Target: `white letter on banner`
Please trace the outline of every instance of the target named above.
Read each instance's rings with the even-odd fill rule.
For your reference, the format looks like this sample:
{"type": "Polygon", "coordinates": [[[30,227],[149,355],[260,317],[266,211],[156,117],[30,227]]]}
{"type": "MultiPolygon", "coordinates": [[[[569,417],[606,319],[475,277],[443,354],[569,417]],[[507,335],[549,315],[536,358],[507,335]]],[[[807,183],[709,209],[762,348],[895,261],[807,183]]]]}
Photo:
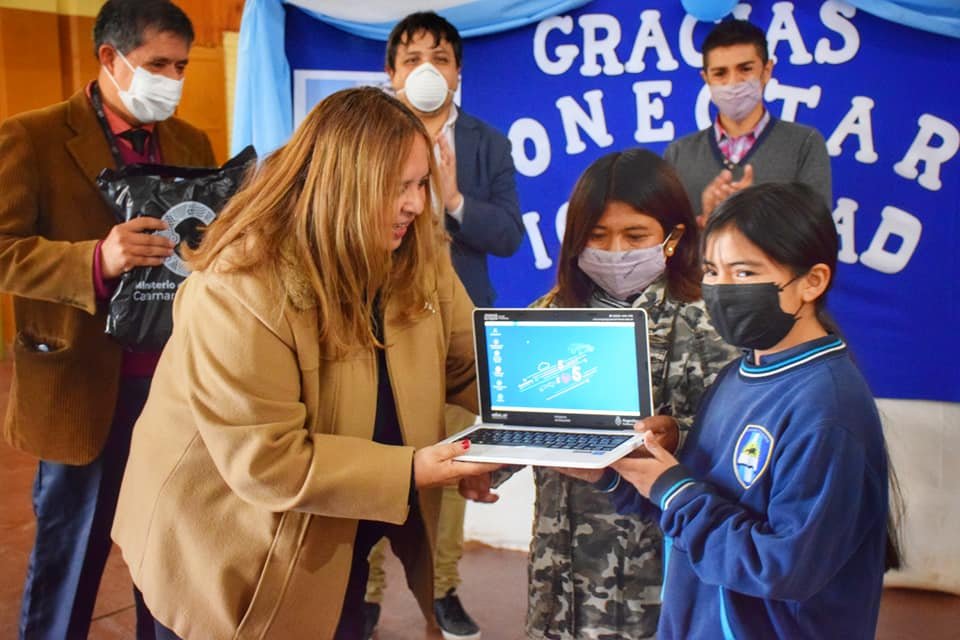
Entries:
{"type": "Polygon", "coordinates": [[[633,90],[636,96],[637,126],[634,137],[637,142],[641,143],[670,141],[674,139],[675,133],[674,126],[671,121],[665,121],[663,126],[659,128],[653,128],[653,118],[662,119],[664,115],[664,104],[661,98],[652,98],[652,95],[657,94],[667,97],[672,93],[672,80],[657,80],[655,81],[640,81],[633,84],[633,90]]]}
{"type": "Polygon", "coordinates": [[[738,3],[731,12],[735,19],[747,21],[749,19],[752,8],[749,4],[743,3],[738,3]]]}
{"type": "Polygon", "coordinates": [[[589,116],[571,96],[560,97],[555,103],[560,112],[567,141],[566,152],[571,155],[577,154],[586,150],[586,146],[579,134],[579,129],[583,129],[601,149],[612,145],[614,140],[607,130],[602,103],[603,94],[602,90],[592,90],[582,94],[590,109],[589,116]]]}
{"type": "Polygon", "coordinates": [[[549,166],[551,159],[551,145],[546,129],[537,120],[530,118],[520,118],[511,125],[508,136],[512,146],[512,157],[517,171],[521,174],[528,177],[536,177],[543,173],[549,166]],[[525,144],[528,139],[533,143],[534,153],[533,158],[527,157],[525,144]]]}
{"type": "Polygon", "coordinates": [[[859,147],[854,156],[856,160],[864,164],[872,164],[878,160],[878,155],[875,150],[873,136],[871,111],[874,105],[873,100],[867,97],[857,96],[851,100],[852,104],[851,108],[826,142],[826,147],[829,155],[835,157],[841,154],[843,143],[849,135],[856,135],[859,141],[859,147]]]}
{"type": "Polygon", "coordinates": [[[528,236],[535,259],[535,267],[539,270],[549,269],[553,264],[547,252],[539,227],[540,213],[533,211],[522,214],[522,220],[528,236]]]}
{"type": "Polygon", "coordinates": [[[615,76],[623,74],[625,68],[618,59],[615,49],[621,39],[621,30],[619,22],[616,17],[606,14],[586,14],[579,17],[579,24],[583,32],[583,63],[580,68],[580,73],[584,76],[598,76],[601,72],[601,68],[597,63],[597,58],[602,57],[604,61],[603,73],[608,76],[615,76]],[[596,34],[601,30],[606,31],[605,37],[599,39],[596,34]]]}
{"type": "Polygon", "coordinates": [[[711,126],[712,122],[709,110],[709,106],[711,103],[711,96],[709,86],[704,84],[699,91],[695,106],[695,116],[697,129],[702,130],[711,126]]]}
{"type": "Polygon", "coordinates": [[[849,198],[841,197],[837,199],[837,206],[833,213],[833,217],[839,238],[840,247],[838,253],[838,261],[847,264],[855,264],[858,258],[855,248],[855,215],[859,206],[857,202],[849,198]]]}
{"type": "Polygon", "coordinates": [[[679,47],[681,56],[687,65],[697,69],[701,69],[703,65],[702,53],[696,49],[693,39],[694,30],[699,21],[694,16],[687,14],[682,21],[679,33],[679,47]]]}
{"type": "Polygon", "coordinates": [[[576,45],[570,44],[559,45],[553,50],[558,59],[550,61],[546,49],[546,38],[550,31],[558,30],[567,35],[572,33],[574,26],[574,22],[571,16],[554,16],[541,21],[537,26],[534,37],[534,58],[540,70],[544,73],[550,75],[560,75],[569,70],[580,50],[576,45]]]}
{"type": "Polygon", "coordinates": [[[555,228],[558,241],[562,244],[565,233],[565,228],[569,201],[563,203],[557,212],[555,220],[555,228]]]}
{"type": "Polygon", "coordinates": [[[793,2],[778,2],[773,5],[773,17],[767,33],[768,46],[771,57],[775,56],[776,47],[780,41],[787,41],[791,48],[790,63],[796,65],[804,65],[813,62],[813,57],[806,48],[793,15],[793,2]]]}
{"type": "Polygon", "coordinates": [[[820,19],[827,28],[841,35],[843,39],[843,45],[840,49],[834,50],[830,48],[830,41],[826,38],[821,38],[816,45],[814,56],[817,63],[835,64],[843,64],[853,59],[859,50],[860,42],[859,33],[853,24],[847,19],[855,16],[856,12],[855,8],[843,2],[832,0],[827,0],[820,8],[820,19]]]}
{"type": "Polygon", "coordinates": [[[960,133],[954,125],[947,121],[928,114],[923,114],[918,121],[920,129],[905,157],[893,167],[895,172],[902,177],[912,180],[918,176],[917,166],[921,160],[925,163],[924,173],[917,180],[920,185],[931,191],[937,191],[943,186],[940,177],[940,166],[955,156],[960,146],[960,133]],[[941,138],[942,144],[935,147],[930,145],[935,135],[941,138]]]}
{"type": "Polygon", "coordinates": [[[679,68],[679,64],[673,56],[660,22],[660,12],[656,10],[646,10],[641,13],[641,21],[630,57],[626,64],[626,70],[631,73],[639,73],[645,70],[644,57],[647,50],[652,47],[656,49],[658,58],[657,69],[661,71],[672,71],[679,68]]]}
{"type": "Polygon", "coordinates": [[[891,206],[885,206],[881,213],[882,221],[867,250],[860,257],[861,263],[882,273],[895,274],[902,270],[908,263],[918,245],[922,229],[922,224],[915,216],[901,209],[891,206]],[[903,240],[897,252],[889,252],[884,247],[891,236],[898,236],[903,240]]]}
{"type": "Polygon", "coordinates": [[[813,85],[809,88],[797,87],[783,84],[772,77],[765,87],[764,97],[767,101],[784,100],[780,118],[791,122],[795,121],[799,103],[804,104],[811,108],[815,108],[819,103],[822,91],[820,85],[813,85]]]}

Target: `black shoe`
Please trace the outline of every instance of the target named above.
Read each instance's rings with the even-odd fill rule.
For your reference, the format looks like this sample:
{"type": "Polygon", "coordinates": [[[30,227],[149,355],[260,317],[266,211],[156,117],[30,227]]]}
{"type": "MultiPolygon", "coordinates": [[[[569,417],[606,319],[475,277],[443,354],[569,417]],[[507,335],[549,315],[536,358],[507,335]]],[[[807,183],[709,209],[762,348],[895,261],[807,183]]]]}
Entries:
{"type": "Polygon", "coordinates": [[[433,607],[437,622],[441,629],[442,634],[445,640],[479,640],[481,636],[479,628],[464,609],[456,593],[454,588],[450,588],[443,598],[435,599],[433,607]]]}
{"type": "Polygon", "coordinates": [[[381,607],[379,603],[364,602],[362,611],[363,615],[363,640],[370,640],[372,637],[380,617],[381,607]]]}

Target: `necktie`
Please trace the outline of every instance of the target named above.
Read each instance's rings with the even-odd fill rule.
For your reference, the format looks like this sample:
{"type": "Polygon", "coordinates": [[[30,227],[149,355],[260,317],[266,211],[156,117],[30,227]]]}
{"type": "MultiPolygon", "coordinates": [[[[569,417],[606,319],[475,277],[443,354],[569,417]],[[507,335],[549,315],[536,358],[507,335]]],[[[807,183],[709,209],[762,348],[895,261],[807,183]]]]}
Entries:
{"type": "Polygon", "coordinates": [[[131,143],[133,149],[137,154],[142,155],[145,151],[148,140],[149,140],[150,132],[144,129],[136,128],[132,129],[129,129],[118,134],[121,137],[127,140],[131,143]]]}

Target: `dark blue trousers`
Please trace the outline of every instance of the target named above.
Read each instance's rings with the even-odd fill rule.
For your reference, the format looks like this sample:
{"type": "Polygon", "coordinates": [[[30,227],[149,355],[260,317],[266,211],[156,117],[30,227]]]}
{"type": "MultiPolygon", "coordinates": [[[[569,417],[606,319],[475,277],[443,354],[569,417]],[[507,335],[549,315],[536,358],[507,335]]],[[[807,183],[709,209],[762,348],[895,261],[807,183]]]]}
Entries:
{"type": "MultiPolygon", "coordinates": [[[[33,488],[33,506],[37,524],[35,543],[29,561],[23,596],[19,629],[20,640],[70,640],[86,638],[102,574],[111,546],[110,533],[122,478],[129,451],[133,426],[145,405],[151,378],[128,378],[121,380],[114,420],[104,449],[94,461],[85,465],[69,465],[40,461],[33,488]]],[[[135,593],[138,625],[137,638],[153,640],[153,621],[139,594],[135,593]]]]}

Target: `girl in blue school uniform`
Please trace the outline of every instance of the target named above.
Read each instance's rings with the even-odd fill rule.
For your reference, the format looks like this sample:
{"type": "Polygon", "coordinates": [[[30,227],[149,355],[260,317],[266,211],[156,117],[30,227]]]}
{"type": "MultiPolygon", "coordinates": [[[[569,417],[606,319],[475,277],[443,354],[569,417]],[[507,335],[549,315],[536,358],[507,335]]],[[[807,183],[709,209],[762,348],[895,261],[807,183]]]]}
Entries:
{"type": "Polygon", "coordinates": [[[710,217],[704,232],[703,296],[713,323],[724,340],[744,349],[744,357],[726,367],[704,397],[688,440],[676,457],[663,448],[653,432],[647,432],[648,458],[625,458],[604,477],[620,512],[648,512],[653,502],[665,536],[665,572],[658,640],[809,638],[874,639],[885,568],[899,563],[896,535],[888,535],[888,463],[881,423],[872,394],[841,339],[822,309],[836,270],[838,241],[831,214],[814,192],[801,184],[763,184],[735,193],[710,217]]]}

